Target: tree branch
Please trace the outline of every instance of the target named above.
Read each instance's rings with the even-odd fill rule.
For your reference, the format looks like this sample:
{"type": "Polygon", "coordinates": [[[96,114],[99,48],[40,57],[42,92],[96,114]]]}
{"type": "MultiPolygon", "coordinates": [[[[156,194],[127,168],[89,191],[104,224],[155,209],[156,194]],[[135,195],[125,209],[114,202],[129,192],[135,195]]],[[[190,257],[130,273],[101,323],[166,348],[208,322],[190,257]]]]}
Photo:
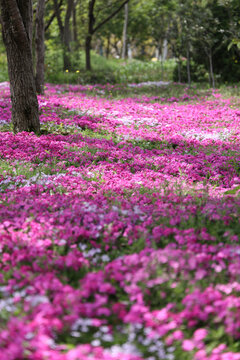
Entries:
{"type": "MultiPolygon", "coordinates": [[[[45,27],[45,31],[47,31],[53,21],[56,16],[56,12],[54,10],[54,13],[53,13],[45,27]]],[[[60,0],[60,3],[58,5],[58,10],[60,10],[61,5],[62,7],[63,1],[64,0],[60,0]]]]}
{"type": "Polygon", "coordinates": [[[91,35],[94,33],[94,25],[95,21],[94,12],[94,8],[96,0],[91,0],[89,3],[88,18],[89,18],[88,29],[88,34],[92,34],[91,35]]]}
{"type": "Polygon", "coordinates": [[[106,23],[116,15],[130,0],[125,0],[117,10],[116,10],[101,22],[93,29],[93,33],[94,33],[106,23]]]}
{"type": "Polygon", "coordinates": [[[58,0],[54,0],[55,13],[57,18],[59,28],[60,32],[61,40],[63,41],[64,32],[64,28],[61,17],[60,12],[60,8],[58,2],[58,0]]]}

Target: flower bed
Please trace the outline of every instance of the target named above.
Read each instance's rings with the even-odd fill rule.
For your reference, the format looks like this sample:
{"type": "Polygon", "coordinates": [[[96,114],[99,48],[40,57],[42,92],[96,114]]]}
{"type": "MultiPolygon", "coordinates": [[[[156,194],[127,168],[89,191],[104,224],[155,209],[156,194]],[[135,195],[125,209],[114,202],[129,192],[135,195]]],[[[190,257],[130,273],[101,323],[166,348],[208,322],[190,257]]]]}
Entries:
{"type": "Polygon", "coordinates": [[[239,243],[240,225],[239,221],[240,207],[240,110],[233,106],[233,99],[224,99],[218,91],[211,96],[182,103],[183,98],[163,100],[149,97],[126,98],[118,100],[102,98],[86,92],[86,88],[76,87],[67,90],[60,86],[48,86],[45,97],[39,97],[41,126],[43,134],[39,137],[29,133],[12,134],[10,130],[10,106],[9,91],[6,84],[0,87],[0,346],[1,360],[83,360],[87,359],[110,360],[174,360],[240,360],[240,247],[239,243]]]}

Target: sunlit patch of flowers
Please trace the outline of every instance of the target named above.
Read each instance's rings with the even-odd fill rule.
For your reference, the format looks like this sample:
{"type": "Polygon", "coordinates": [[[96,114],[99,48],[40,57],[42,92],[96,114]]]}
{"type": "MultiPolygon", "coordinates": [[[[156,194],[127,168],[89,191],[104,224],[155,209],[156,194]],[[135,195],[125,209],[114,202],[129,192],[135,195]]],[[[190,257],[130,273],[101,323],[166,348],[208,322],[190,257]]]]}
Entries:
{"type": "Polygon", "coordinates": [[[217,90],[208,97],[201,99],[188,97],[164,99],[146,96],[116,100],[102,97],[112,86],[46,86],[46,96],[39,96],[41,136],[26,133],[12,134],[10,124],[11,109],[8,83],[0,87],[0,246],[0,360],[88,360],[236,360],[240,359],[240,247],[239,243],[240,225],[240,110],[232,106],[232,99],[224,99],[217,90]]]}

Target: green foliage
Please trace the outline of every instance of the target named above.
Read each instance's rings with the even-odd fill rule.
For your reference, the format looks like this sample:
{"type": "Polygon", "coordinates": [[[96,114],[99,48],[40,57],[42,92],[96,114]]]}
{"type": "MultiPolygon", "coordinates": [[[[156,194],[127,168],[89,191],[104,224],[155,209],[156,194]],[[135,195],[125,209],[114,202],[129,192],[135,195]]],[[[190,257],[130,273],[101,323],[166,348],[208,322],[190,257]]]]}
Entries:
{"type": "MultiPolygon", "coordinates": [[[[191,78],[193,82],[207,82],[208,80],[208,74],[206,69],[204,65],[203,64],[199,64],[192,60],[190,63],[191,78]]],[[[187,64],[186,60],[183,60],[180,64],[180,76],[181,82],[187,82],[187,64]]],[[[173,72],[173,80],[175,81],[179,81],[179,70],[178,68],[179,64],[176,64],[174,69],[173,72]]]]}
{"type": "MultiPolygon", "coordinates": [[[[121,56],[124,15],[123,9],[114,17],[97,30],[92,39],[92,72],[85,72],[85,57],[84,48],[86,35],[88,31],[88,1],[84,0],[75,4],[76,28],[72,17],[70,21],[70,28],[72,35],[70,58],[71,68],[63,72],[63,48],[58,23],[55,17],[45,34],[45,81],[52,83],[80,84],[135,83],[146,81],[171,80],[179,81],[176,61],[181,61],[181,82],[187,82],[187,72],[186,61],[180,60],[187,57],[187,44],[190,44],[191,77],[194,82],[207,82],[209,78],[209,53],[212,52],[213,70],[218,83],[239,81],[240,77],[239,57],[240,53],[240,17],[240,3],[236,0],[202,0],[198,1],[188,0],[184,1],[148,0],[130,0],[129,7],[128,42],[131,48],[134,60],[124,61],[117,59],[121,56]],[[157,49],[160,56],[166,39],[168,43],[168,56],[172,57],[162,64],[158,61],[154,62],[148,61],[155,56],[157,49]],[[145,61],[135,60],[140,59],[145,61]]],[[[122,1],[110,0],[96,0],[94,11],[95,21],[94,27],[98,26],[106,18],[119,7],[122,1]]],[[[7,61],[3,42],[0,40],[0,82],[8,80],[7,61]]],[[[46,2],[45,24],[49,23],[54,13],[53,2],[46,2]]],[[[61,9],[61,15],[63,23],[66,14],[67,2],[63,1],[61,9]]],[[[34,10],[38,1],[34,0],[34,10]]]]}
{"type": "Polygon", "coordinates": [[[163,80],[168,81],[172,79],[172,73],[174,68],[175,62],[174,60],[167,60],[162,65],[160,61],[155,62],[151,61],[130,60],[126,61],[115,59],[107,59],[104,57],[99,55],[92,51],[92,66],[93,70],[89,72],[85,70],[84,56],[84,52],[72,52],[72,62],[74,65],[74,71],[68,72],[62,70],[62,61],[61,50],[54,50],[50,45],[46,60],[46,82],[52,83],[75,84],[90,84],[121,83],[137,83],[145,81],[156,81],[163,80]]]}
{"type": "Polygon", "coordinates": [[[163,63],[163,70],[162,65],[160,61],[155,62],[151,61],[149,62],[145,62],[137,60],[133,60],[123,64],[119,66],[116,72],[116,82],[121,83],[135,83],[147,81],[156,81],[163,80],[168,81],[172,79],[172,72],[175,64],[175,60],[169,60],[163,63]],[[163,71],[163,78],[162,75],[162,69],[163,71]]]}
{"type": "Polygon", "coordinates": [[[5,50],[3,44],[2,45],[0,41],[0,82],[3,82],[8,80],[8,74],[7,63],[7,59],[5,54],[5,50]]]}

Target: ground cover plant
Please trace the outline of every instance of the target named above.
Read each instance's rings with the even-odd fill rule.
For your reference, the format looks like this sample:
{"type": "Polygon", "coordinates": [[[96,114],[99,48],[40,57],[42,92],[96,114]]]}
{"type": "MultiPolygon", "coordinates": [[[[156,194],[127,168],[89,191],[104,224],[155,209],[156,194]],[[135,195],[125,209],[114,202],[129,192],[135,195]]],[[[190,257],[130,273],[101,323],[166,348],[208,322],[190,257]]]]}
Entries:
{"type": "Polygon", "coordinates": [[[45,96],[39,96],[41,136],[25,133],[13,134],[10,123],[11,111],[9,86],[6,82],[0,86],[0,325],[0,348],[1,360],[83,360],[87,359],[100,360],[175,360],[240,360],[240,252],[239,238],[240,186],[240,110],[235,88],[230,89],[232,96],[216,91],[186,89],[184,85],[177,84],[160,88],[156,86],[148,90],[146,84],[136,86],[104,85],[91,86],[47,85],[45,96]]]}

